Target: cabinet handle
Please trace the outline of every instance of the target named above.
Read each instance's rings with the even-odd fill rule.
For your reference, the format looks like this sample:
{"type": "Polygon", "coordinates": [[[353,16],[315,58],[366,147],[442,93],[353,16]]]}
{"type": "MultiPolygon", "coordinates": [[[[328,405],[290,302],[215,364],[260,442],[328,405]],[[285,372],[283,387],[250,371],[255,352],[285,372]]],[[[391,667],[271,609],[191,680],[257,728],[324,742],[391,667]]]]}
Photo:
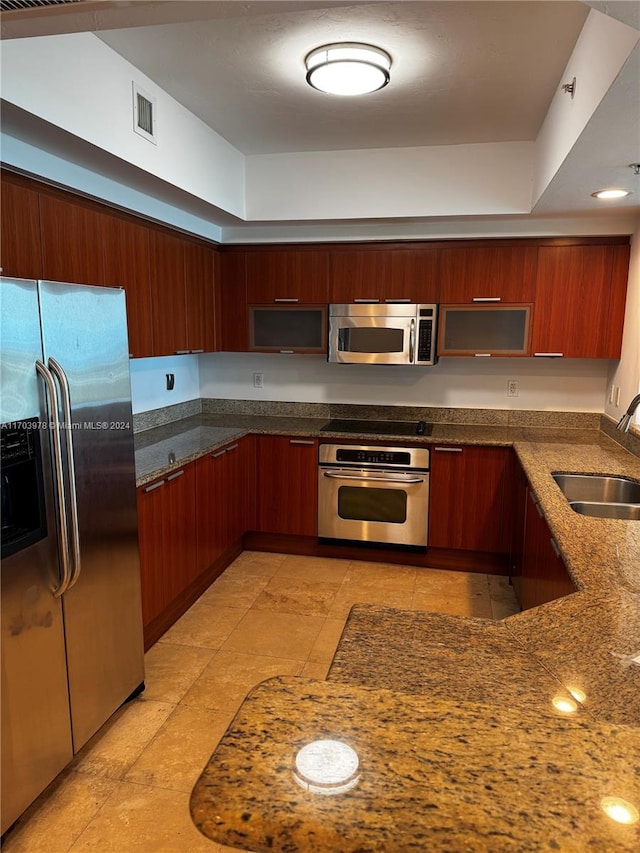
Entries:
{"type": "Polygon", "coordinates": [[[352,301],[355,303],[379,303],[380,300],[377,298],[356,298],[352,301]]]}
{"type": "Polygon", "coordinates": [[[274,302],[279,303],[298,303],[300,299],[296,298],[276,298],[275,297],[274,302]]]}
{"type": "Polygon", "coordinates": [[[535,506],[538,514],[540,518],[543,518],[543,513],[540,505],[538,501],[535,501],[535,506]]]}
{"type": "Polygon", "coordinates": [[[563,357],[563,352],[535,352],[533,357],[548,357],[552,358],[563,357]]]}
{"type": "Polygon", "coordinates": [[[312,446],[316,443],[312,440],[302,440],[290,439],[289,443],[293,445],[299,445],[312,446]]]}
{"type": "Polygon", "coordinates": [[[176,349],[175,354],[179,355],[180,354],[189,354],[192,352],[188,349],[180,349],[182,350],[177,350],[176,349]]]}
{"type": "Polygon", "coordinates": [[[190,351],[193,355],[194,354],[204,353],[204,349],[194,349],[190,351]]]}
{"type": "Polygon", "coordinates": [[[281,349],[279,352],[282,354],[293,354],[294,352],[294,350],[290,349],[281,349]]]}
{"type": "Polygon", "coordinates": [[[211,458],[215,459],[220,457],[224,455],[227,451],[228,450],[224,449],[212,454],[211,453],[211,458]]]}
{"type": "Polygon", "coordinates": [[[457,447],[436,447],[432,449],[436,452],[457,453],[462,453],[464,449],[457,447]]]}
{"type": "Polygon", "coordinates": [[[398,303],[404,304],[406,303],[410,304],[411,303],[411,299],[407,298],[385,298],[385,303],[395,304],[398,303]]]}
{"type": "Polygon", "coordinates": [[[184,470],[181,470],[167,476],[167,481],[171,481],[176,479],[184,474],[184,470]]]}
{"type": "Polygon", "coordinates": [[[557,558],[560,559],[561,557],[560,551],[553,537],[550,537],[550,544],[557,558]]]}
{"type": "Polygon", "coordinates": [[[165,480],[164,479],[144,488],[144,492],[147,493],[152,491],[164,485],[165,484],[165,480]]]}
{"type": "Polygon", "coordinates": [[[472,300],[474,302],[484,302],[482,303],[492,302],[492,303],[501,301],[501,297],[473,297],[472,300]]]}
{"type": "Polygon", "coordinates": [[[475,357],[491,357],[491,353],[475,353],[475,357]]]}
{"type": "Polygon", "coordinates": [[[231,445],[226,448],[226,452],[230,452],[238,448],[238,444],[236,443],[231,445]]]}

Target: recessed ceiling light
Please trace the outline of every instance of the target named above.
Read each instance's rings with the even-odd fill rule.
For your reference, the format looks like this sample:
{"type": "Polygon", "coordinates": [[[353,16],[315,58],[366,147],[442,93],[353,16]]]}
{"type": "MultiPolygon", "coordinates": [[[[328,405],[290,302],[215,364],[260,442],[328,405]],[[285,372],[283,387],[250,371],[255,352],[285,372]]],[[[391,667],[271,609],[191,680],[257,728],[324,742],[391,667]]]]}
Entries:
{"type": "Polygon", "coordinates": [[[591,194],[593,198],[594,197],[600,199],[618,199],[623,198],[629,196],[632,192],[622,189],[607,189],[603,190],[597,191],[591,194]]]}
{"type": "Polygon", "coordinates": [[[344,96],[350,96],[370,93],[385,87],[390,79],[391,58],[386,51],[371,45],[345,42],[326,45],[313,50],[305,57],[305,65],[307,69],[306,81],[314,88],[325,93],[344,96]]]}

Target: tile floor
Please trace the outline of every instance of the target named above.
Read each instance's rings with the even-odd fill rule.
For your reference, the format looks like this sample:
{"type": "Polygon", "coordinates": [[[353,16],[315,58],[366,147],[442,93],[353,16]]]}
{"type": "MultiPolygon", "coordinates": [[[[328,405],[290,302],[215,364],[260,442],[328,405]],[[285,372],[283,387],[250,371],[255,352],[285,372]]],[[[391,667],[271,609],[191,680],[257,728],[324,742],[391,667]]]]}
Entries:
{"type": "Polygon", "coordinates": [[[188,806],[191,788],[249,689],[263,679],[282,674],[325,678],[350,607],[358,601],[395,607],[498,619],[518,610],[507,578],[373,563],[244,552],[146,655],[146,689],[143,695],[118,711],[8,833],[2,848],[7,853],[78,853],[85,850],[106,853],[218,853],[229,850],[203,838],[191,823],[188,806]]]}

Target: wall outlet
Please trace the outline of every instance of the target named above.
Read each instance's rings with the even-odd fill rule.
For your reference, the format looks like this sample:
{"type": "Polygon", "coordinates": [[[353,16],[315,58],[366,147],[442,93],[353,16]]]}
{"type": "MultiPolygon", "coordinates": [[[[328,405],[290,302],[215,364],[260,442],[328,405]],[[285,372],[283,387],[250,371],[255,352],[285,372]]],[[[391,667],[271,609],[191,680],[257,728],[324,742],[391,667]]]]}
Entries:
{"type": "Polygon", "coordinates": [[[513,380],[508,380],[507,385],[507,397],[519,397],[519,384],[518,380],[511,379],[513,380]]]}
{"type": "Polygon", "coordinates": [[[253,386],[256,388],[264,388],[264,374],[260,372],[255,372],[253,375],[253,386]]]}

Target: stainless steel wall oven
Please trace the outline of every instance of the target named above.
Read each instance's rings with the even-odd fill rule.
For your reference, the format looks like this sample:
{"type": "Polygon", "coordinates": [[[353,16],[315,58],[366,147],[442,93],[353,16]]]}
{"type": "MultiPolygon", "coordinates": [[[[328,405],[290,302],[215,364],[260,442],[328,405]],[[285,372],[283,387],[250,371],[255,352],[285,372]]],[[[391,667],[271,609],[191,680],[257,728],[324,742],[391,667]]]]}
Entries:
{"type": "Polygon", "coordinates": [[[426,549],[428,530],[429,470],[429,449],[422,448],[321,444],[319,449],[318,522],[318,535],[320,539],[334,539],[426,549]]]}

